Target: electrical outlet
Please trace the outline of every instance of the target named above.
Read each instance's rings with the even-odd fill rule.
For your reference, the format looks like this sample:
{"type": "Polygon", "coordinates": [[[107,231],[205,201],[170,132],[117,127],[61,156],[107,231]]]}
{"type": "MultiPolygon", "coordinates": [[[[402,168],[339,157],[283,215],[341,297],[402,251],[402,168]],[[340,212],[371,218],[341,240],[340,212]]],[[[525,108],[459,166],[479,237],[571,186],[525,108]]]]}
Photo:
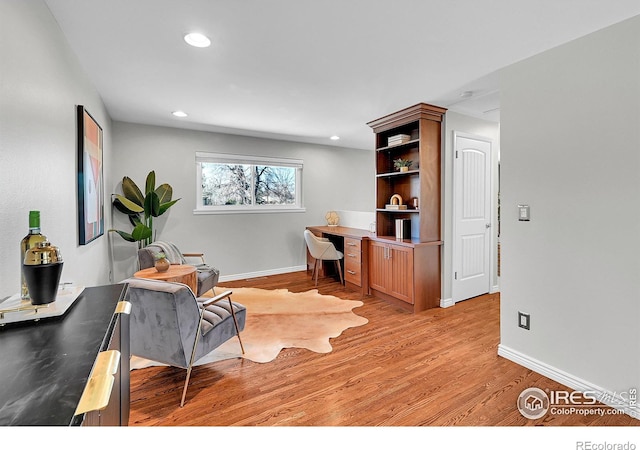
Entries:
{"type": "Polygon", "coordinates": [[[521,312],[518,312],[518,323],[519,327],[528,330],[530,329],[530,314],[525,313],[521,312]]]}

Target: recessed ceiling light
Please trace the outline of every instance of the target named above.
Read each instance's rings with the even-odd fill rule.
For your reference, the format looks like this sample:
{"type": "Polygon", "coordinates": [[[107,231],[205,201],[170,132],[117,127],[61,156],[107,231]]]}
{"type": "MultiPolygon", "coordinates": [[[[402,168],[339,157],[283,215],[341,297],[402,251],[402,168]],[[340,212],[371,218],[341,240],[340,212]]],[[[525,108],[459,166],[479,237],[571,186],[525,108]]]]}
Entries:
{"type": "Polygon", "coordinates": [[[189,33],[184,36],[184,40],[190,45],[201,48],[210,47],[211,43],[210,39],[204,35],[200,33],[189,33]]]}
{"type": "Polygon", "coordinates": [[[335,135],[334,135],[329,138],[332,140],[339,140],[340,138],[339,136],[335,135]]]}
{"type": "Polygon", "coordinates": [[[173,111],[172,114],[173,116],[178,117],[187,117],[188,115],[183,111],[177,110],[179,111],[173,111]]]}

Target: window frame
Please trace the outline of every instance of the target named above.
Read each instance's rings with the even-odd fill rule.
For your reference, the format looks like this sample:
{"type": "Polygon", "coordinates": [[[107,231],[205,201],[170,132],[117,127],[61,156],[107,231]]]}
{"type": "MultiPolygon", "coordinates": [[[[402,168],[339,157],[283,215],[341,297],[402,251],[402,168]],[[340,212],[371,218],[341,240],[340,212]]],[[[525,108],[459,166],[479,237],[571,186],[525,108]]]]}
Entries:
{"type": "MultiPolygon", "coordinates": [[[[246,155],[209,152],[196,152],[195,158],[196,170],[196,194],[194,214],[226,214],[259,213],[280,213],[303,212],[307,211],[303,205],[302,185],[303,169],[303,160],[290,158],[246,155]],[[202,199],[202,163],[227,164],[237,164],[257,166],[291,167],[295,169],[295,203],[288,205],[265,205],[261,204],[241,205],[204,205],[202,199]]],[[[253,177],[254,171],[252,167],[252,186],[255,181],[253,177]]],[[[251,200],[255,202],[255,197],[251,200]]]]}

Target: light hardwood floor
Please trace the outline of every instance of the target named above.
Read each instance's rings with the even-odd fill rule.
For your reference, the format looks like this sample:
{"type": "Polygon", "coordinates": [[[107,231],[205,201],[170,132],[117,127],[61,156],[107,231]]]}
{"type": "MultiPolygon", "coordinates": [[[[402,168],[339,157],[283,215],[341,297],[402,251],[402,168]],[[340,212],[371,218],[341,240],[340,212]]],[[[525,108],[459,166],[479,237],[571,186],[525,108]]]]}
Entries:
{"type": "MultiPolygon", "coordinates": [[[[285,349],[274,361],[264,364],[238,359],[228,360],[197,367],[193,370],[185,406],[180,408],[179,403],[186,370],[164,367],[154,367],[132,371],[131,376],[131,405],[130,426],[419,426],[524,426],[639,426],[640,422],[626,415],[546,415],[543,419],[529,420],[520,415],[515,401],[523,389],[530,387],[554,390],[567,389],[561,385],[497,355],[499,339],[499,294],[471,299],[446,309],[438,308],[415,314],[404,312],[376,298],[365,297],[363,306],[353,311],[369,319],[369,324],[347,330],[331,341],[334,350],[326,355],[299,349],[285,349]]],[[[298,272],[249,280],[221,283],[227,287],[285,288],[297,292],[313,289],[310,273],[298,272]]],[[[358,294],[347,290],[333,279],[320,279],[319,292],[347,299],[359,299],[358,294]]]]}

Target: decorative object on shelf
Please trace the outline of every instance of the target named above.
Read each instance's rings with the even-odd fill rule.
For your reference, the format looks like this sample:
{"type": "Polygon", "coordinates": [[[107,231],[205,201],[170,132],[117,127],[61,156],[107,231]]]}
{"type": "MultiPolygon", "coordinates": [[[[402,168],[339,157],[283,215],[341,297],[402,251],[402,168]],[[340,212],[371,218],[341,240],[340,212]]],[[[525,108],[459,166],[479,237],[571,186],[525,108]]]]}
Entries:
{"type": "Polygon", "coordinates": [[[385,208],[391,210],[405,210],[407,209],[407,205],[403,204],[403,200],[401,196],[398,194],[393,194],[390,199],[390,203],[385,205],[385,208]]]}
{"type": "Polygon", "coordinates": [[[79,245],[87,244],[100,236],[104,233],[104,200],[103,177],[103,132],[101,127],[82,105],[77,105],[77,143],[78,165],[77,174],[79,245]]]}
{"type": "Polygon", "coordinates": [[[325,218],[327,222],[328,226],[338,226],[339,220],[339,215],[334,211],[330,211],[326,213],[325,218]]]}
{"type": "Polygon", "coordinates": [[[388,146],[393,146],[402,144],[408,142],[411,138],[411,136],[406,134],[397,134],[399,135],[395,135],[388,138],[388,146]]]}
{"type": "Polygon", "coordinates": [[[396,227],[396,240],[411,239],[411,219],[396,219],[395,223],[396,227]]]}
{"type": "Polygon", "coordinates": [[[159,252],[154,255],[155,262],[154,265],[155,269],[159,272],[165,272],[169,269],[170,265],[170,263],[163,252],[159,252]]]}
{"type": "Polygon", "coordinates": [[[401,172],[408,171],[413,162],[413,161],[400,158],[393,160],[394,168],[395,168],[401,171],[401,172]]]}
{"type": "Polygon", "coordinates": [[[415,210],[419,209],[419,199],[416,197],[414,197],[412,201],[412,204],[415,210]]]}
{"type": "Polygon", "coordinates": [[[63,266],[63,261],[62,256],[58,248],[52,245],[49,241],[45,240],[37,243],[35,247],[30,248],[26,253],[22,269],[25,277],[32,305],[42,305],[55,301],[63,266]]]}
{"type": "Polygon", "coordinates": [[[138,243],[138,248],[143,248],[156,240],[153,230],[153,218],[163,214],[180,199],[172,200],[172,187],[166,182],[155,189],[155,172],[151,171],[147,176],[144,195],[132,179],[126,176],[122,180],[123,195],[116,194],[112,204],[117,210],[127,215],[131,223],[134,227],[131,233],[113,229],[109,230],[117,233],[126,241],[138,243]]]}

